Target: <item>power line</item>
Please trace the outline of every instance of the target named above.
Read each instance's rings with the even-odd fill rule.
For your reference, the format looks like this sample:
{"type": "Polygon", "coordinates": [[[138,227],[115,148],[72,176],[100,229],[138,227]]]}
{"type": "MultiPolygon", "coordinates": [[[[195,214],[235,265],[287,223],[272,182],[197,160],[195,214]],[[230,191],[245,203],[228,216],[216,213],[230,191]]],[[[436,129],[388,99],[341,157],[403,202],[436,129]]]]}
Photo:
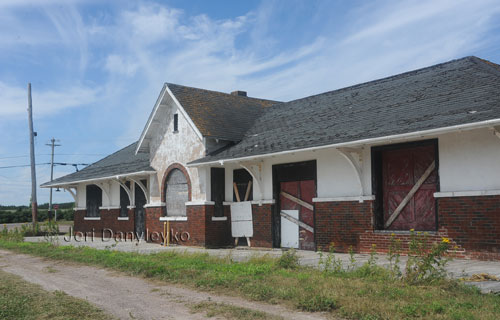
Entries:
{"type": "MultiPolygon", "coordinates": [[[[82,163],[63,163],[57,162],[59,163],[54,163],[54,165],[62,165],[67,166],[65,165],[74,166],[87,166],[90,164],[82,163]]],[[[23,167],[28,167],[32,165],[14,165],[12,166],[4,166],[0,167],[0,169],[14,168],[23,167]]],[[[49,165],[52,163],[38,163],[35,165],[49,165]]]]}
{"type": "MultiPolygon", "coordinates": [[[[108,154],[77,154],[63,153],[57,154],[57,153],[53,155],[55,155],[59,156],[60,155],[80,156],[105,156],[108,154]]],[[[31,156],[29,155],[19,155],[17,156],[12,156],[0,157],[0,159],[7,159],[22,158],[26,158],[31,156]]],[[[51,156],[51,154],[37,154],[37,156],[51,156]]]]}

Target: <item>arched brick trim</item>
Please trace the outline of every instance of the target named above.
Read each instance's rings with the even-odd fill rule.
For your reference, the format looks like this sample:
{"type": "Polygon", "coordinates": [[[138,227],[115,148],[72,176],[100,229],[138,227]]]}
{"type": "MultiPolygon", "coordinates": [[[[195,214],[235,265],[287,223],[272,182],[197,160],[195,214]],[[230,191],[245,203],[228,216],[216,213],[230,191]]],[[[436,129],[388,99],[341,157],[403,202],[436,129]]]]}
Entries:
{"type": "Polygon", "coordinates": [[[164,174],[162,179],[161,190],[161,201],[164,202],[167,200],[165,199],[166,193],[166,184],[168,176],[173,169],[179,169],[184,175],[186,179],[188,186],[188,201],[191,201],[191,182],[189,174],[185,167],[183,166],[179,163],[172,163],[166,170],[164,174]]]}

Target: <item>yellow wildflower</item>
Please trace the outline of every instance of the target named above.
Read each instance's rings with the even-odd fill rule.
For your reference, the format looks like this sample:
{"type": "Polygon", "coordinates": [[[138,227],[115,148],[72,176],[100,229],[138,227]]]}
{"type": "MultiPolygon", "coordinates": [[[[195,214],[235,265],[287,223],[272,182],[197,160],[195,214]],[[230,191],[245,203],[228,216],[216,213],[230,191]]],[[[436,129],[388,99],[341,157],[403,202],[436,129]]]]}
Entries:
{"type": "Polygon", "coordinates": [[[442,240],[443,243],[449,243],[450,241],[450,239],[446,238],[443,237],[442,240]]]}

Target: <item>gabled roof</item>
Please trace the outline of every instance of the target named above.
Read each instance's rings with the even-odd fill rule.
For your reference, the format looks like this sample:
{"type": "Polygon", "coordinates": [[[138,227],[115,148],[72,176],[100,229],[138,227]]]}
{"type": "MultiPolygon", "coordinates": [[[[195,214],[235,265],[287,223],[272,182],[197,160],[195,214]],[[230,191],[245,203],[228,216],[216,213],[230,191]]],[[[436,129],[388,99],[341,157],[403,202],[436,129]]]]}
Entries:
{"type": "Polygon", "coordinates": [[[466,57],[460,59],[405,73],[285,103],[266,109],[247,132],[241,142],[215,155],[208,156],[190,163],[193,165],[224,160],[238,159],[322,146],[333,146],[435,129],[483,122],[500,120],[500,66],[476,57],[466,57]]]}
{"type": "Polygon", "coordinates": [[[277,103],[277,101],[267,100],[235,95],[219,92],[167,83],[167,85],[189,116],[204,137],[211,137],[234,141],[239,141],[243,138],[244,134],[251,126],[255,120],[262,112],[265,108],[277,103]]]}
{"type": "Polygon", "coordinates": [[[128,146],[88,166],[77,172],[55,179],[51,182],[47,182],[41,185],[41,187],[47,187],[65,185],[78,182],[96,180],[96,179],[111,178],[120,175],[132,174],[142,172],[155,172],[155,170],[149,166],[149,154],[145,153],[135,154],[137,142],[136,142],[128,146]]]}
{"type": "Polygon", "coordinates": [[[244,134],[251,126],[255,120],[262,112],[266,108],[279,102],[255,98],[196,88],[169,83],[165,83],[163,88],[139,140],[136,152],[142,152],[147,150],[147,146],[148,140],[152,137],[154,130],[154,121],[159,118],[158,111],[161,107],[168,105],[168,100],[178,105],[181,113],[185,115],[195,131],[202,137],[211,137],[231,141],[239,141],[243,138],[244,134]]]}

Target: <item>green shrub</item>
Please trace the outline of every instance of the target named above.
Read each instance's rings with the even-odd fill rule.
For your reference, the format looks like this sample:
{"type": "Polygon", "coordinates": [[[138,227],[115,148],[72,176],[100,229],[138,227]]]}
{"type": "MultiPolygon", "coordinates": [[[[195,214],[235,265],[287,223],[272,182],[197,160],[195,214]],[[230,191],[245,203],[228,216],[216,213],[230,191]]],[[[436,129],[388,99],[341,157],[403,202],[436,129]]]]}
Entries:
{"type": "Polygon", "coordinates": [[[335,257],[335,246],[333,241],[330,245],[329,250],[326,256],[326,258],[323,257],[323,252],[320,251],[319,254],[320,255],[319,262],[320,269],[321,269],[326,273],[339,273],[344,272],[344,270],[341,259],[335,257]]]}
{"type": "Polygon", "coordinates": [[[440,243],[435,243],[430,246],[428,242],[428,234],[425,232],[422,236],[419,231],[417,234],[412,228],[410,237],[408,258],[403,279],[406,283],[414,284],[426,282],[431,282],[444,279],[446,276],[446,272],[445,267],[450,258],[445,257],[446,252],[447,252],[450,240],[444,237],[440,243]]]}
{"type": "Polygon", "coordinates": [[[0,240],[16,242],[20,242],[24,240],[24,236],[23,233],[16,228],[12,230],[8,230],[6,226],[4,225],[1,233],[0,234],[0,240]]]}
{"type": "Polygon", "coordinates": [[[278,266],[285,269],[294,269],[298,267],[299,265],[299,260],[295,249],[292,248],[284,252],[278,260],[277,263],[278,266]]]}

